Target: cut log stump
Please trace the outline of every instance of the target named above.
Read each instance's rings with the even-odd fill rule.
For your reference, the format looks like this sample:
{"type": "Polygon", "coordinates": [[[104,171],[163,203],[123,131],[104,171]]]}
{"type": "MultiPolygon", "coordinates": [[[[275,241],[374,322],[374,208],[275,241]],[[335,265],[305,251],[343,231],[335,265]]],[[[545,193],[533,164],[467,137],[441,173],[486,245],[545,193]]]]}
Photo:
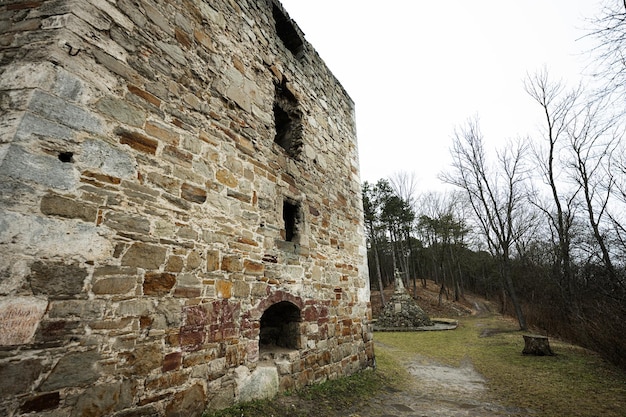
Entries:
{"type": "Polygon", "coordinates": [[[526,355],[545,356],[553,356],[554,354],[550,347],[548,337],[539,335],[523,335],[525,345],[522,353],[526,355]]]}

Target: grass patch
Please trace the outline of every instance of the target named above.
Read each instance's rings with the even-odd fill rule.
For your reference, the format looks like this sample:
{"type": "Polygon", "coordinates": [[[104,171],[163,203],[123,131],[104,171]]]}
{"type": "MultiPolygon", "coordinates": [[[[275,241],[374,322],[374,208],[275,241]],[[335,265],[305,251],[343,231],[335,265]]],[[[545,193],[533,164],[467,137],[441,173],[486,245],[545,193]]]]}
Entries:
{"type": "Polygon", "coordinates": [[[409,391],[414,381],[406,369],[406,362],[421,359],[457,367],[468,360],[486,378],[489,389],[487,400],[507,406],[534,409],[537,417],[567,416],[572,417],[624,417],[626,408],[626,374],[603,361],[599,356],[587,350],[551,339],[550,343],[557,356],[550,357],[525,356],[521,354],[524,344],[521,332],[517,330],[516,323],[498,316],[461,318],[458,329],[451,331],[431,332],[375,333],[377,369],[360,372],[352,376],[330,381],[278,396],[274,399],[240,404],[225,410],[205,414],[204,417],[257,417],[261,416],[292,417],[348,416],[377,394],[390,388],[409,391]]]}
{"type": "Polygon", "coordinates": [[[327,415],[334,415],[339,412],[360,404],[373,396],[393,381],[388,379],[384,374],[371,370],[365,370],[351,376],[327,381],[320,384],[308,386],[297,391],[284,393],[271,400],[260,400],[239,404],[223,410],[205,413],[202,417],[257,417],[261,416],[284,417],[317,417],[327,415]]]}
{"type": "Polygon", "coordinates": [[[506,405],[534,409],[538,416],[554,416],[591,417],[601,415],[607,417],[623,417],[626,409],[626,375],[603,361],[595,353],[551,339],[551,346],[557,355],[552,357],[538,357],[521,355],[523,344],[522,332],[516,330],[516,324],[495,316],[488,317],[460,319],[460,327],[456,331],[404,333],[376,333],[374,338],[378,341],[377,354],[386,349],[392,349],[399,362],[420,355],[446,365],[457,366],[464,360],[469,360],[480,373],[486,377],[494,400],[506,405]]]}

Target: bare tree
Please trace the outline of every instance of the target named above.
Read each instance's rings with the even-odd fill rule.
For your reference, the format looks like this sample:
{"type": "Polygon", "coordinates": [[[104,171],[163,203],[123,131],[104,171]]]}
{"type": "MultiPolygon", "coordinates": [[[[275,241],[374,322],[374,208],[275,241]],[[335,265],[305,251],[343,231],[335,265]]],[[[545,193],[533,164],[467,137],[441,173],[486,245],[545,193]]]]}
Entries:
{"type": "Polygon", "coordinates": [[[574,291],[572,287],[573,282],[572,261],[571,257],[572,231],[576,214],[576,203],[581,187],[577,186],[564,191],[560,189],[564,184],[561,175],[562,164],[559,158],[561,151],[565,149],[570,126],[577,116],[576,106],[581,94],[580,89],[567,91],[561,82],[554,83],[550,81],[548,71],[545,69],[527,77],[524,85],[526,92],[540,105],[545,124],[542,134],[541,141],[535,142],[534,149],[535,158],[543,181],[548,188],[551,202],[547,203],[540,202],[540,197],[534,199],[534,203],[543,213],[547,219],[555,241],[555,260],[556,268],[559,272],[557,281],[565,299],[571,299],[574,291]]]}
{"type": "Polygon", "coordinates": [[[589,225],[600,251],[602,260],[612,281],[617,282],[616,272],[608,246],[606,237],[601,228],[608,214],[609,204],[613,191],[615,180],[611,173],[610,164],[615,147],[619,143],[621,136],[616,129],[617,119],[611,116],[601,101],[594,101],[584,106],[578,117],[572,124],[569,130],[569,142],[573,155],[572,168],[574,179],[582,191],[584,205],[586,209],[589,225]]]}
{"type": "Polygon", "coordinates": [[[541,143],[535,147],[535,155],[545,183],[548,187],[552,198],[551,204],[542,204],[535,202],[545,215],[556,236],[556,262],[559,272],[558,283],[565,292],[564,296],[568,301],[577,291],[572,287],[574,279],[572,268],[572,246],[573,228],[577,215],[584,213],[594,239],[593,253],[597,250],[610,276],[615,277],[615,270],[607,243],[607,238],[601,229],[607,220],[609,205],[616,184],[619,180],[610,168],[612,156],[620,138],[617,119],[613,114],[608,97],[590,98],[585,96],[582,87],[567,91],[561,83],[549,82],[548,71],[544,70],[526,78],[525,88],[529,95],[540,105],[545,121],[541,143]]]}
{"type": "Polygon", "coordinates": [[[492,254],[498,261],[502,283],[513,304],[520,328],[526,329],[527,325],[512,277],[511,262],[515,243],[534,223],[534,219],[527,209],[527,193],[525,181],[527,175],[524,159],[526,149],[520,140],[517,144],[509,143],[497,156],[497,169],[491,169],[485,152],[482,134],[477,120],[470,120],[465,127],[455,132],[451,149],[452,163],[452,172],[442,174],[442,180],[465,191],[479,227],[492,254]]]}
{"type": "Polygon", "coordinates": [[[408,203],[414,210],[416,201],[416,190],[418,182],[415,172],[398,171],[389,176],[389,182],[396,195],[408,203]]]}
{"type": "MultiPolygon", "coordinates": [[[[410,210],[415,213],[417,209],[416,204],[417,199],[416,196],[417,179],[414,171],[410,172],[404,171],[398,171],[389,176],[389,183],[396,196],[407,205],[410,210]]],[[[404,239],[400,239],[399,244],[402,253],[407,254],[400,259],[403,265],[404,277],[408,288],[408,279],[412,280],[414,295],[417,296],[417,265],[415,265],[415,252],[414,243],[411,234],[412,231],[411,224],[405,224],[401,231],[403,234],[404,239]]]]}
{"type": "Polygon", "coordinates": [[[610,95],[616,95],[623,98],[626,93],[626,0],[604,0],[599,15],[594,18],[589,19],[592,28],[588,36],[596,39],[598,43],[592,50],[594,70],[593,76],[604,83],[601,89],[603,96],[610,95]]]}

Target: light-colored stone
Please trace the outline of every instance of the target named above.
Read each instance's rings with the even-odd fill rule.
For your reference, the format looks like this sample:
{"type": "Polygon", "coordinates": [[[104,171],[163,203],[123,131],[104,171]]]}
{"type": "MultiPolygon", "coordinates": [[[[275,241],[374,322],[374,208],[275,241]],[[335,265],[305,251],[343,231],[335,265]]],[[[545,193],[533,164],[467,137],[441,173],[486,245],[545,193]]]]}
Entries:
{"type": "Polygon", "coordinates": [[[33,297],[0,297],[0,346],[27,344],[31,342],[37,327],[47,307],[48,303],[45,299],[33,297]]]}
{"type": "Polygon", "coordinates": [[[277,367],[273,366],[259,366],[252,372],[246,367],[241,366],[235,370],[237,377],[237,385],[239,388],[239,401],[246,402],[258,399],[270,398],[276,395],[279,389],[279,381],[277,367]]]}
{"type": "MultiPolygon", "coordinates": [[[[353,103],[295,25],[287,36],[300,45],[284,44],[283,26],[274,26],[282,11],[279,2],[162,2],[151,0],[40,0],[8,14],[20,32],[2,39],[11,56],[0,72],[3,111],[0,126],[0,300],[22,300],[21,322],[10,327],[27,331],[20,335],[4,335],[0,374],[10,395],[0,396],[0,410],[16,416],[22,403],[24,412],[48,415],[199,416],[206,403],[210,409],[229,406],[238,401],[271,396],[281,389],[292,389],[373,366],[368,282],[353,103]],[[274,358],[259,341],[278,343],[282,353],[274,358]],[[295,209],[284,217],[285,202],[295,209]]],[[[5,308],[5,323],[15,315],[5,308]]]]}

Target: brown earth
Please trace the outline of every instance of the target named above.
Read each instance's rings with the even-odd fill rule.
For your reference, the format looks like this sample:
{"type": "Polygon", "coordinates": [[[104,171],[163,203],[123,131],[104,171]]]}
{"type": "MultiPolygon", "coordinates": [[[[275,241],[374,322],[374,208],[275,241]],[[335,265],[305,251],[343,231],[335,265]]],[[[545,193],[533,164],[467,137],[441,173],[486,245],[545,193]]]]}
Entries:
{"type": "MultiPolygon", "coordinates": [[[[441,298],[441,304],[439,300],[440,286],[433,281],[427,280],[425,288],[420,280],[417,284],[417,297],[415,297],[415,292],[412,285],[407,287],[408,292],[413,295],[420,307],[432,318],[451,318],[469,316],[481,313],[493,311],[495,308],[492,303],[488,302],[481,298],[466,293],[458,302],[453,300],[452,294],[448,296],[444,294],[441,298]]],[[[371,291],[370,297],[373,317],[375,318],[379,315],[383,308],[380,295],[380,291],[371,291]]],[[[384,296],[386,301],[390,299],[394,291],[394,287],[389,287],[384,290],[384,296]]]]}
{"type": "MultiPolygon", "coordinates": [[[[403,363],[412,378],[402,390],[390,389],[378,395],[366,404],[359,405],[348,412],[329,417],[347,416],[352,417],[414,417],[418,416],[439,417],[455,417],[459,416],[476,417],[531,416],[535,413],[531,410],[506,407],[488,400],[489,394],[485,379],[474,368],[470,361],[464,361],[459,368],[440,364],[421,356],[416,356],[403,363]]],[[[451,318],[487,314],[495,310],[493,304],[481,298],[467,294],[459,301],[453,301],[452,297],[442,296],[440,301],[438,284],[428,280],[425,288],[418,282],[416,302],[432,318],[451,318]]],[[[372,291],[371,298],[373,317],[377,317],[383,307],[379,291],[372,291]]],[[[394,289],[390,288],[384,291],[385,301],[392,297],[394,289]]],[[[388,350],[392,348],[376,341],[376,348],[388,350]]],[[[409,291],[414,294],[412,286],[409,291]]]]}

